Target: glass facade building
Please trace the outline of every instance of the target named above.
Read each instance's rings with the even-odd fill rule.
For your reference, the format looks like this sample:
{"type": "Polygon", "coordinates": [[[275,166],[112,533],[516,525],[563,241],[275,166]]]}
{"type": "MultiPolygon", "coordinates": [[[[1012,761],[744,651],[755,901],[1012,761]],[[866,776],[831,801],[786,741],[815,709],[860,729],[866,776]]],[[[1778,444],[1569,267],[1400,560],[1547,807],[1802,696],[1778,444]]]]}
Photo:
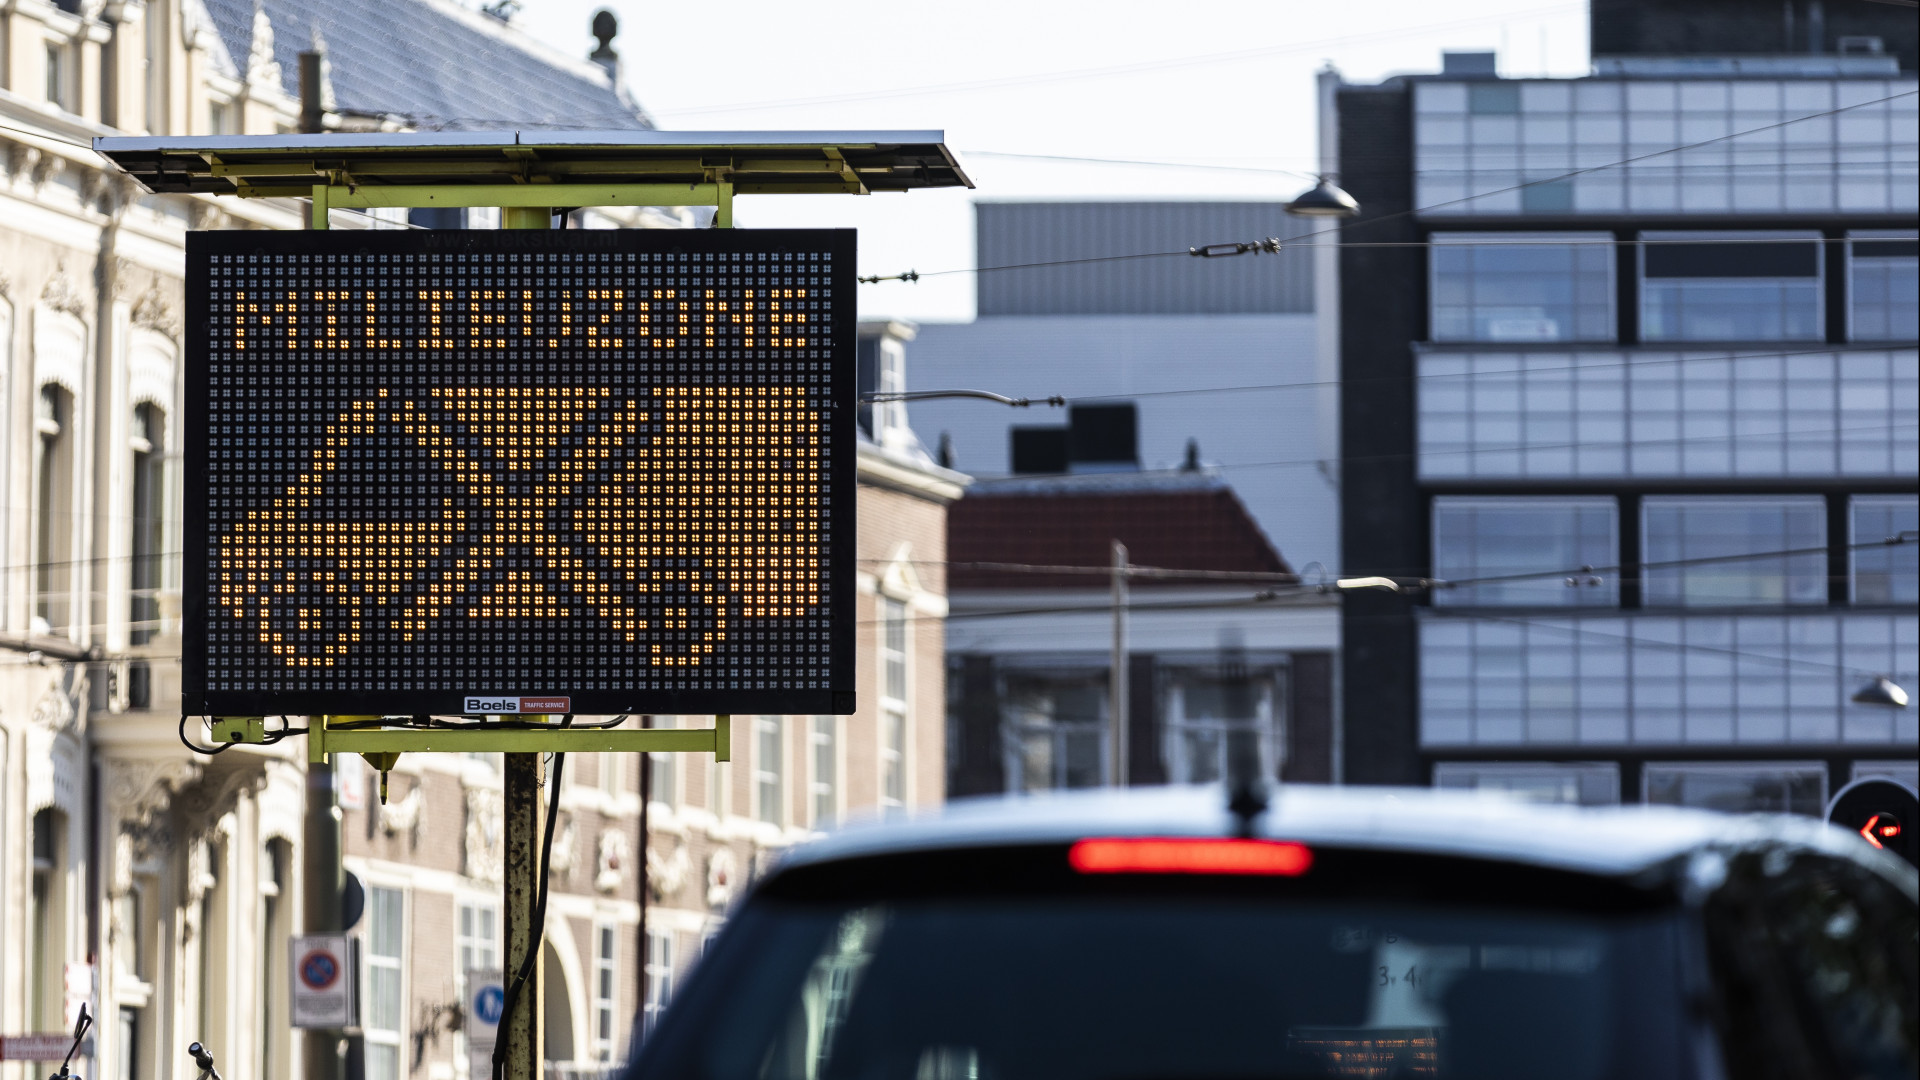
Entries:
{"type": "Polygon", "coordinates": [[[1915,78],[1892,56],[1597,58],[1593,78],[1499,79],[1486,63],[1332,91],[1342,185],[1360,201],[1378,248],[1340,253],[1344,572],[1434,580],[1423,594],[1348,600],[1343,632],[1348,779],[1494,789],[1544,801],[1653,803],[1822,815],[1829,797],[1873,761],[1910,759],[1920,747],[1920,712],[1852,703],[1852,693],[1877,674],[1920,691],[1920,327],[1920,112],[1915,78]],[[1379,181],[1381,161],[1408,158],[1411,193],[1379,181]],[[1424,301],[1408,311],[1378,301],[1402,283],[1424,301]]]}

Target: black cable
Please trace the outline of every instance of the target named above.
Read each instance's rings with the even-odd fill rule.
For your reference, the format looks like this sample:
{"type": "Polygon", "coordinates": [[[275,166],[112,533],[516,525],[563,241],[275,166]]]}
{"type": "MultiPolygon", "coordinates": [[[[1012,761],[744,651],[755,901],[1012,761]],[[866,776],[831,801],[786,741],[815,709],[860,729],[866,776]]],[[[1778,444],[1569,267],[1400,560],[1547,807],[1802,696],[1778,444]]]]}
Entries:
{"type": "Polygon", "coordinates": [[[178,733],[181,743],[194,753],[210,757],[222,753],[231,748],[231,743],[221,744],[211,749],[197,745],[190,741],[186,733],[188,714],[182,713],[179,720],[178,733]]]}
{"type": "MultiPolygon", "coordinates": [[[[510,1023],[514,1007],[520,991],[531,975],[534,965],[538,963],[543,939],[544,921],[547,903],[551,848],[558,814],[565,753],[555,753],[553,757],[553,771],[548,780],[550,787],[550,800],[537,873],[537,892],[528,930],[528,948],[520,968],[504,992],[501,1019],[502,1027],[510,1023]]],[[[497,1040],[492,1060],[492,1080],[501,1080],[505,1060],[508,1038],[502,1037],[497,1040]]]]}

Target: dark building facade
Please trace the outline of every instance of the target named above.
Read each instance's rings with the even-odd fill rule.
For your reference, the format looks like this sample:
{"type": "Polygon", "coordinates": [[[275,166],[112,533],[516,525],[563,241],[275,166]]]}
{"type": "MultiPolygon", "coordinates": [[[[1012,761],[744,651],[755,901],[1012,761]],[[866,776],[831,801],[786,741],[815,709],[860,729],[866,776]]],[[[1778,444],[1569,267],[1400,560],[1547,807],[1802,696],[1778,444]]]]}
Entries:
{"type": "Polygon", "coordinates": [[[1581,79],[1500,79],[1490,54],[1448,56],[1444,72],[1334,90],[1338,180],[1363,205],[1340,253],[1342,572],[1452,582],[1454,586],[1350,595],[1342,623],[1344,777],[1348,782],[1506,788],[1567,802],[1645,801],[1818,813],[1841,786],[1868,774],[1914,779],[1915,713],[1849,701],[1876,673],[1913,688],[1920,650],[1913,545],[1889,544],[1920,526],[1916,452],[1916,126],[1912,12],[1879,5],[1786,4],[1779,5],[1593,3],[1594,76],[1581,79]]]}

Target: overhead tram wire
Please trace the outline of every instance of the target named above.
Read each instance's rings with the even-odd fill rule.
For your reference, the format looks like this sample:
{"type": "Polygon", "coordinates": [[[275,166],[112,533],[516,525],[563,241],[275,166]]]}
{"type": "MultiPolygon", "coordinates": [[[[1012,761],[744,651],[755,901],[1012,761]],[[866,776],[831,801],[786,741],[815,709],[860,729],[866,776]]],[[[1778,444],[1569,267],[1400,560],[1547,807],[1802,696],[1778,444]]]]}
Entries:
{"type": "MultiPolygon", "coordinates": [[[[1920,95],[1920,90],[1913,90],[1796,117],[1724,135],[1654,151],[1454,199],[1373,217],[1365,217],[1331,227],[1269,240],[1280,248],[1319,236],[1336,235],[1345,230],[1377,224],[1602,171],[1608,170],[1778,129],[1800,123],[1920,95]]],[[[1163,251],[924,272],[908,271],[914,279],[960,274],[973,274],[1192,254],[1200,249],[1196,246],[1182,251],[1163,251]]],[[[905,274],[870,276],[859,280],[866,283],[907,278],[905,274]]],[[[1760,242],[1783,243],[1821,242],[1815,238],[1775,239],[1760,242]]],[[[1677,243],[1712,243],[1755,242],[1731,240],[1673,241],[1677,243]]],[[[1406,246],[1430,246],[1430,242],[1406,242],[1406,246]]],[[[1343,246],[1341,241],[1327,246],[1343,246]]]]}
{"type": "MultiPolygon", "coordinates": [[[[1844,545],[1794,548],[1659,561],[1644,561],[1601,566],[1590,565],[1517,574],[1458,579],[1405,579],[1415,587],[1440,589],[1536,579],[1547,579],[1712,565],[1830,553],[1835,550],[1856,551],[1920,544],[1920,530],[1905,530],[1880,540],[1859,541],[1844,545]]],[[[1191,570],[1148,566],[1128,566],[1130,576],[1146,579],[1209,581],[1213,580],[1253,584],[1268,583],[1305,590],[1321,591],[1352,574],[1331,574],[1325,582],[1305,582],[1297,572],[1191,570]]],[[[1115,572],[1113,565],[1037,564],[989,561],[899,560],[871,558],[858,561],[871,565],[891,565],[900,561],[912,565],[1042,575],[1081,575],[1107,577],[1115,572]]]]}
{"type": "Polygon", "coordinates": [[[1188,67],[1206,66],[1292,54],[1321,52],[1332,47],[1407,37],[1424,37],[1438,31],[1534,20],[1553,15],[1584,10],[1583,4],[1559,4],[1538,8],[1309,41],[1092,68],[1078,69],[948,83],[751,102],[736,102],[658,111],[661,117],[684,116],[748,111],[1016,88],[1023,86],[1106,78],[1188,67]]]}

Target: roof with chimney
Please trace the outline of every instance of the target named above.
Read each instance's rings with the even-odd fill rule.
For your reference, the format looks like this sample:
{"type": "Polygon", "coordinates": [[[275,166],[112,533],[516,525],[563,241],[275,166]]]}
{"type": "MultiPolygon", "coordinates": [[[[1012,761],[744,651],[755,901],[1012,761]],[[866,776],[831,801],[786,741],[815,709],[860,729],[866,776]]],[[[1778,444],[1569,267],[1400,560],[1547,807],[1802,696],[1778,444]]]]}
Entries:
{"type": "Polygon", "coordinates": [[[326,53],[327,108],[346,114],[401,118],[419,130],[499,129],[503,126],[564,129],[647,129],[654,124],[620,85],[612,67],[584,57],[571,57],[540,43],[501,18],[467,9],[449,0],[199,0],[218,35],[220,48],[212,49],[215,68],[247,83],[276,82],[290,96],[298,96],[298,53],[317,48],[326,53]]]}
{"type": "MultiPolygon", "coordinates": [[[[1105,567],[1111,564],[1111,540],[1126,544],[1130,564],[1164,569],[1289,574],[1293,572],[1226,482],[1202,470],[1170,473],[1094,473],[979,480],[948,511],[949,591],[976,589],[1106,589],[1111,586],[1105,573],[1049,573],[998,569],[969,564],[996,563],[1041,566],[1105,567]]],[[[1134,578],[1130,587],[1201,584],[1190,578],[1134,578]]]]}

